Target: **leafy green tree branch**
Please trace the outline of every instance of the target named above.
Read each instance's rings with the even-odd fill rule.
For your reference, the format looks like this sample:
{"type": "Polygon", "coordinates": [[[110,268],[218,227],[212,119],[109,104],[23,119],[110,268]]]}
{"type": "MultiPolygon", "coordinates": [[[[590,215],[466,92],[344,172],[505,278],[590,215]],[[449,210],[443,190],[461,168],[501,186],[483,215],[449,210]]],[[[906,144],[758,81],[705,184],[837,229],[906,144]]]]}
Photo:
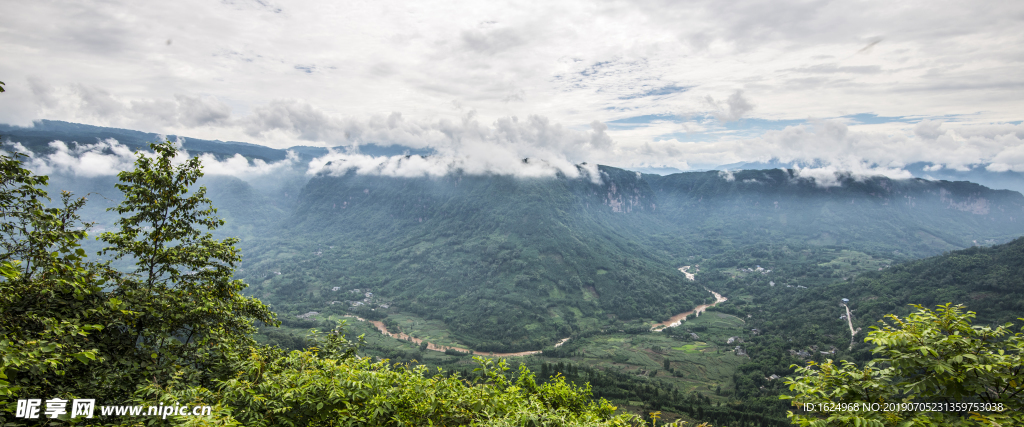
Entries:
{"type": "Polygon", "coordinates": [[[791,401],[798,411],[790,411],[789,416],[794,423],[806,426],[856,425],[879,426],[974,425],[1021,425],[1024,421],[1024,383],[1020,380],[1024,369],[1024,333],[1012,333],[1013,323],[994,327],[972,325],[975,312],[964,312],[961,305],[945,304],[933,310],[914,305],[917,311],[904,318],[890,315],[864,340],[876,346],[872,351],[877,357],[862,367],[848,361],[816,363],[811,362],[806,366],[795,366],[796,376],[785,379],[793,394],[780,396],[791,401]]]}

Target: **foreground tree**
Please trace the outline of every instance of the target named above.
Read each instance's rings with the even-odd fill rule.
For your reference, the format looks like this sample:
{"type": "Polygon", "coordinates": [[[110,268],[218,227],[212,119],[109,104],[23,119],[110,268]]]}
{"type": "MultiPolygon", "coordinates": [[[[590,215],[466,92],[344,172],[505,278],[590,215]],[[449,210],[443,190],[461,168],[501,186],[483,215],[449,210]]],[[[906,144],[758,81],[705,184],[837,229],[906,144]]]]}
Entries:
{"type": "Polygon", "coordinates": [[[140,153],[134,170],[121,173],[118,187],[127,198],[116,210],[122,215],[116,232],[102,234],[109,246],[104,251],[120,263],[136,265],[126,274],[110,268],[110,263],[89,263],[79,242],[87,236],[88,224],[81,223],[76,212],[86,201],[63,194],[61,207],[47,207],[45,176],[36,176],[22,166],[22,155],[0,155],[0,348],[0,424],[17,398],[96,398],[99,402],[128,403],[142,386],[164,382],[181,367],[189,367],[185,381],[194,384],[209,383],[230,352],[247,353],[253,342],[254,321],[275,325],[275,315],[258,300],[240,295],[245,283],[230,278],[240,258],[231,239],[219,242],[198,227],[210,230],[222,224],[204,196],[205,189],[189,190],[202,173],[198,158],[181,159],[170,142],[151,145],[156,154],[140,153]]]}
{"type": "Polygon", "coordinates": [[[247,285],[240,280],[233,280],[234,267],[242,260],[234,245],[238,239],[215,240],[209,232],[224,224],[205,195],[206,187],[191,188],[202,175],[199,157],[184,158],[170,141],[151,145],[155,155],[138,154],[134,169],[119,173],[120,182],[116,186],[126,197],[119,206],[110,209],[121,215],[116,224],[118,231],[101,234],[99,239],[109,244],[100,254],[109,255],[116,261],[130,261],[135,265],[131,271],[110,277],[117,285],[109,295],[124,302],[134,313],[117,332],[116,338],[126,355],[121,361],[124,369],[130,369],[146,378],[167,378],[176,366],[191,366],[196,376],[192,381],[209,381],[211,368],[222,355],[213,351],[254,346],[251,334],[256,330],[254,322],[276,325],[275,315],[258,299],[243,296],[241,292],[247,285]],[[223,347],[224,339],[233,346],[223,347]]]}
{"type": "Polygon", "coordinates": [[[341,328],[321,339],[315,336],[311,339],[317,346],[283,355],[277,350],[263,348],[241,355],[231,364],[237,367],[232,376],[216,381],[216,387],[182,386],[173,382],[161,387],[153,386],[146,390],[146,399],[155,402],[181,401],[196,402],[215,407],[211,418],[170,417],[172,422],[192,426],[233,425],[258,426],[292,425],[297,426],[416,426],[439,425],[505,426],[629,426],[644,425],[641,420],[628,414],[615,414],[616,408],[603,399],[593,402],[589,385],[578,387],[568,383],[560,375],[539,386],[533,374],[523,365],[515,375],[509,374],[505,361],[475,357],[482,375],[476,381],[468,381],[456,375],[449,376],[439,371],[432,376],[425,366],[392,365],[388,360],[375,361],[354,355],[358,344],[346,340],[341,328]]]}
{"type": "Polygon", "coordinates": [[[85,262],[85,252],[78,246],[89,225],[80,223],[77,211],[84,203],[83,199],[75,200],[67,193],[62,194],[62,207],[46,207],[46,193],[40,188],[48,183],[46,177],[36,176],[22,166],[22,155],[0,155],[0,413],[13,411],[13,397],[22,395],[79,397],[79,391],[97,387],[97,379],[91,370],[104,360],[103,350],[95,335],[108,326],[119,324],[123,318],[119,301],[107,297],[102,288],[105,284],[103,266],[85,262]]]}
{"type": "Polygon", "coordinates": [[[1013,325],[1009,323],[995,328],[971,325],[976,313],[963,311],[963,306],[948,304],[933,310],[915,306],[918,310],[905,318],[889,315],[883,325],[870,333],[866,340],[876,345],[872,352],[878,357],[861,368],[848,361],[833,363],[830,359],[821,364],[811,362],[805,367],[796,367],[797,376],[785,379],[793,395],[784,395],[799,411],[788,413],[793,423],[805,426],[931,426],[940,425],[975,426],[1024,425],[1024,333],[1012,333],[1013,325]]]}

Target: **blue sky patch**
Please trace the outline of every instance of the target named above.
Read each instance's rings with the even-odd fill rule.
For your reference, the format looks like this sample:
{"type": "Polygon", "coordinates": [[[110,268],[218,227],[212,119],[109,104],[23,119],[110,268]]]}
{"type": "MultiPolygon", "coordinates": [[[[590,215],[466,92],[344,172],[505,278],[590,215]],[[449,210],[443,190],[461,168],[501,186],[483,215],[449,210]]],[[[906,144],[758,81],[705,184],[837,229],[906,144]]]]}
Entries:
{"type": "Polygon", "coordinates": [[[676,123],[680,123],[684,120],[681,116],[669,114],[655,114],[651,115],[643,115],[620,119],[606,122],[610,129],[617,130],[628,130],[643,127],[643,125],[659,121],[667,121],[676,123]]]}
{"type": "Polygon", "coordinates": [[[861,113],[857,114],[841,116],[842,118],[851,119],[857,124],[880,124],[896,122],[907,123],[915,123],[921,120],[918,116],[913,118],[905,116],[888,117],[884,116],[880,116],[870,113],[861,113]]]}
{"type": "Polygon", "coordinates": [[[621,100],[632,99],[655,96],[663,96],[678,93],[682,93],[688,91],[691,87],[678,86],[674,85],[670,85],[662,87],[650,89],[646,91],[619,97],[621,100]]]}
{"type": "Polygon", "coordinates": [[[654,137],[654,141],[674,140],[681,142],[712,142],[721,139],[721,135],[713,132],[675,132],[673,133],[665,134],[654,137]]]}
{"type": "Polygon", "coordinates": [[[798,120],[773,120],[750,118],[736,120],[718,124],[728,130],[749,131],[757,131],[780,130],[790,126],[798,126],[806,123],[807,121],[802,119],[798,120]]]}

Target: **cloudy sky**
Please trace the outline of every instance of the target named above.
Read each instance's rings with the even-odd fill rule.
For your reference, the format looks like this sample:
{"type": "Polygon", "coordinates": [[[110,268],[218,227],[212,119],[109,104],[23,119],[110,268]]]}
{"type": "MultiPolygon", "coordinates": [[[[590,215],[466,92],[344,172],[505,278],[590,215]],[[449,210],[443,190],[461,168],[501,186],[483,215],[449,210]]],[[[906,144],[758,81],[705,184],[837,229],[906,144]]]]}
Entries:
{"type": "Polygon", "coordinates": [[[0,98],[0,122],[25,126],[42,118],[212,139],[244,141],[282,148],[297,145],[399,144],[434,148],[441,156],[486,159],[485,166],[528,157],[559,164],[586,162],[632,167],[704,168],[744,161],[803,161],[848,170],[897,171],[912,162],[931,162],[934,168],[1024,171],[1024,1],[644,1],[442,2],[222,0],[173,2],[0,0],[5,22],[0,28],[0,75],[8,90],[0,98]]]}

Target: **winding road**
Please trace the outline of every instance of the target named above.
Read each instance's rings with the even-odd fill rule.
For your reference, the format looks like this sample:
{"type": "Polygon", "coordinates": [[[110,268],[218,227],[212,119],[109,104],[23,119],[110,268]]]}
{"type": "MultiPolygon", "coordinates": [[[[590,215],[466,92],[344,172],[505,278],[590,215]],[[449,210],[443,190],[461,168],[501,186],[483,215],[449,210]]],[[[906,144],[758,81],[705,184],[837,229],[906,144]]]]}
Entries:
{"type": "Polygon", "coordinates": [[[854,342],[854,338],[856,334],[860,331],[860,328],[854,330],[854,327],[852,325],[852,315],[850,309],[845,303],[841,303],[846,310],[846,318],[848,321],[849,328],[851,332],[851,339],[850,344],[848,350],[852,350],[852,346],[854,342]]]}

